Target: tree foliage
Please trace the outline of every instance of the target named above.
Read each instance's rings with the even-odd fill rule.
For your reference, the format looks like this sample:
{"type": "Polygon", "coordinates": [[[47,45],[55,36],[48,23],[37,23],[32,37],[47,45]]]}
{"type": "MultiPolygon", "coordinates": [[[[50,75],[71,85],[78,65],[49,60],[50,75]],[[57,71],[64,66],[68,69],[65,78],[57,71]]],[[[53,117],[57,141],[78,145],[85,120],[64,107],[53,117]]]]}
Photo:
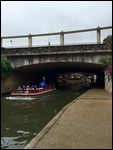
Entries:
{"type": "Polygon", "coordinates": [[[8,77],[10,74],[12,70],[12,68],[10,62],[7,58],[2,58],[1,61],[1,77],[8,77]]]}
{"type": "MultiPolygon", "coordinates": [[[[99,59],[99,63],[104,67],[104,71],[108,73],[108,74],[112,74],[112,56],[108,56],[110,57],[102,57],[99,59]]],[[[112,35],[108,35],[103,41],[103,43],[105,46],[106,47],[112,49],[112,35]]]]}
{"type": "Polygon", "coordinates": [[[99,63],[104,67],[104,71],[108,74],[112,74],[112,57],[110,56],[108,57],[103,57],[99,59],[99,63]]]}
{"type": "Polygon", "coordinates": [[[110,35],[106,37],[103,41],[104,47],[108,49],[112,49],[112,35],[110,35]]]}
{"type": "Polygon", "coordinates": [[[102,57],[99,59],[99,63],[104,67],[111,66],[112,64],[112,57],[110,56],[108,57],[102,57]]]}
{"type": "Polygon", "coordinates": [[[103,44],[112,44],[112,35],[107,36],[103,41],[103,44]]]}

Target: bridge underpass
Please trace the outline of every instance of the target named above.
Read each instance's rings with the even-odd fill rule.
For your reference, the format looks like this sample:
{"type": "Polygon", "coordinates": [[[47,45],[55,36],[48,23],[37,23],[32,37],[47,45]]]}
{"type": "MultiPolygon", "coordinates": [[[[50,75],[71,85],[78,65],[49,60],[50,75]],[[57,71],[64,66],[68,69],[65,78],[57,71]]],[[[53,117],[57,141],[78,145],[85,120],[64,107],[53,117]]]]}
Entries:
{"type": "Polygon", "coordinates": [[[45,63],[30,65],[25,66],[21,67],[14,68],[15,71],[20,73],[22,75],[24,73],[26,74],[26,78],[32,77],[30,79],[31,82],[31,79],[33,83],[38,82],[40,82],[40,79],[43,77],[41,76],[45,76],[48,82],[55,82],[56,84],[57,80],[57,75],[63,73],[75,73],[73,72],[82,73],[96,74],[97,76],[98,85],[100,86],[104,86],[104,74],[102,68],[99,64],[88,63],[72,62],[54,62],[50,63],[45,63]]]}
{"type": "Polygon", "coordinates": [[[47,73],[49,72],[54,73],[58,73],[73,72],[73,71],[75,72],[77,71],[84,72],[97,73],[101,71],[102,67],[98,64],[87,63],[73,62],[54,62],[50,63],[46,63],[36,64],[19,67],[13,69],[19,71],[31,72],[40,73],[47,73]]]}

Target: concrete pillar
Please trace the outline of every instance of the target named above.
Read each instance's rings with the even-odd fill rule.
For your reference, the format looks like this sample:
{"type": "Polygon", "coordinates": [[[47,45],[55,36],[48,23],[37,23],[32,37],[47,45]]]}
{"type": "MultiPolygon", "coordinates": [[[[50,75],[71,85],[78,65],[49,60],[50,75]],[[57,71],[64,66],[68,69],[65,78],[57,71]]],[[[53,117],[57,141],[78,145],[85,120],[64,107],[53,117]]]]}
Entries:
{"type": "Polygon", "coordinates": [[[96,84],[97,82],[97,87],[104,87],[105,85],[105,83],[104,72],[99,72],[97,75],[97,79],[96,82],[97,80],[96,84]]]}
{"type": "Polygon", "coordinates": [[[50,42],[48,42],[48,46],[50,46],[50,42]]]}
{"type": "Polygon", "coordinates": [[[97,32],[97,44],[100,44],[101,42],[101,38],[100,35],[101,37],[100,32],[100,27],[98,25],[97,32]]]}
{"type": "Polygon", "coordinates": [[[3,39],[1,37],[1,47],[3,47],[3,39]]]}
{"type": "Polygon", "coordinates": [[[32,47],[32,38],[31,34],[29,34],[28,39],[28,47],[32,47]]]}
{"type": "Polygon", "coordinates": [[[60,45],[63,46],[64,44],[64,35],[63,31],[61,31],[60,36],[60,45]]]}
{"type": "Polygon", "coordinates": [[[97,78],[96,74],[95,76],[94,74],[94,82],[96,82],[97,78]]]}

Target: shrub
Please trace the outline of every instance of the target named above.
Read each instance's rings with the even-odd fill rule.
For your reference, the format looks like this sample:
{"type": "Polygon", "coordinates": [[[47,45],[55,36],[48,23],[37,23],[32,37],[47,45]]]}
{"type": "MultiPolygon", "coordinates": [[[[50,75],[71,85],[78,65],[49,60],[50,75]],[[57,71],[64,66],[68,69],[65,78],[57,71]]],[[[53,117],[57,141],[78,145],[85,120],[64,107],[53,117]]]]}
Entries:
{"type": "Polygon", "coordinates": [[[10,61],[6,58],[2,58],[1,61],[1,77],[3,78],[4,77],[8,77],[11,73],[13,68],[11,66],[10,61]]]}
{"type": "Polygon", "coordinates": [[[111,75],[112,73],[112,57],[108,56],[110,57],[103,57],[99,59],[99,63],[104,67],[104,70],[106,73],[111,75]]]}

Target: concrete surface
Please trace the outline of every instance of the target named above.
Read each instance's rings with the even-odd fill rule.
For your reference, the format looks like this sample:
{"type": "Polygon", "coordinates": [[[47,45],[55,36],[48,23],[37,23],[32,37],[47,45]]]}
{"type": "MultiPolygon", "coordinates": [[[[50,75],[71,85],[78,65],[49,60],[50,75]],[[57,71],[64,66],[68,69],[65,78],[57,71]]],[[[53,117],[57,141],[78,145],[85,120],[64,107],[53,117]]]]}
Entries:
{"type": "Polygon", "coordinates": [[[105,89],[91,89],[85,93],[63,108],[39,133],[36,137],[32,139],[30,143],[26,145],[24,149],[112,149],[112,95],[104,90],[105,89]]]}

